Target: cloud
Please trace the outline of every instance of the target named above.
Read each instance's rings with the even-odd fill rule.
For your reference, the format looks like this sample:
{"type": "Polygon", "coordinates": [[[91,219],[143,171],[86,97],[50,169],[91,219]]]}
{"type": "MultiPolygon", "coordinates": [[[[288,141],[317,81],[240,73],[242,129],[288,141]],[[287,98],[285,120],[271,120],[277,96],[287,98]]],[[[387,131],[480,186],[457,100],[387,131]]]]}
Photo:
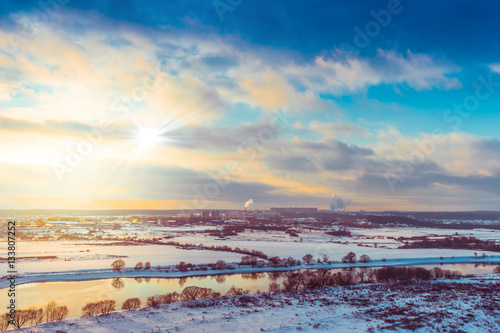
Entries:
{"type": "Polygon", "coordinates": [[[447,90],[461,88],[462,86],[458,79],[449,76],[461,70],[458,66],[435,60],[431,56],[424,54],[415,54],[409,51],[405,56],[393,50],[378,50],[376,57],[372,58],[362,58],[337,50],[332,57],[318,56],[312,64],[289,66],[282,70],[295,81],[300,83],[309,90],[341,95],[355,92],[381,84],[406,84],[416,90],[428,90],[434,88],[447,90]]]}
{"type": "Polygon", "coordinates": [[[375,154],[372,149],[358,146],[358,145],[347,144],[336,139],[329,139],[324,142],[316,142],[304,140],[297,140],[290,142],[286,145],[282,143],[281,147],[286,147],[287,153],[277,154],[268,154],[265,159],[270,167],[282,170],[307,173],[313,173],[325,171],[346,171],[356,169],[372,163],[369,157],[375,154]]]}

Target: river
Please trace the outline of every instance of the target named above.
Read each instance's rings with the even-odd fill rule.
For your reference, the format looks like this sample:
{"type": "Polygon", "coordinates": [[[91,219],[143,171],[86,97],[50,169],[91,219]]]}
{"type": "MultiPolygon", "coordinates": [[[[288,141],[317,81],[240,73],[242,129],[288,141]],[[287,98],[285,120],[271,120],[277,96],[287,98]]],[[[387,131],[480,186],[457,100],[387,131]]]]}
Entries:
{"type": "MultiPolygon", "coordinates": [[[[36,307],[45,307],[49,301],[55,301],[60,305],[66,305],[69,309],[69,316],[81,315],[81,308],[87,303],[107,299],[114,299],[118,310],[122,304],[126,299],[135,297],[139,298],[144,306],[148,296],[167,293],[175,291],[179,293],[187,286],[197,286],[211,288],[223,295],[233,286],[249,290],[253,293],[268,291],[269,284],[275,282],[281,285],[285,279],[285,272],[270,272],[268,273],[238,274],[181,278],[127,278],[92,280],[86,281],[29,283],[16,286],[16,302],[17,308],[36,307]]],[[[463,274],[490,274],[497,265],[491,264],[446,264],[442,265],[423,265],[417,266],[429,269],[435,267],[459,271],[463,274]]],[[[7,304],[7,289],[0,289],[1,304],[7,304]]],[[[330,269],[334,272],[349,270],[356,272],[359,268],[330,269]]]]}

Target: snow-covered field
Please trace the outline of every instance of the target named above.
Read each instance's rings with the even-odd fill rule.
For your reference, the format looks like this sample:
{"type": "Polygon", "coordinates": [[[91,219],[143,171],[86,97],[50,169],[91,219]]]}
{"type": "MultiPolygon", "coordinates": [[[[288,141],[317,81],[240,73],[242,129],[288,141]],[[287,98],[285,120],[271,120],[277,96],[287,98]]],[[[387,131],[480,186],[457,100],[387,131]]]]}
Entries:
{"type": "MultiPolygon", "coordinates": [[[[327,254],[330,260],[339,261],[349,252],[354,252],[359,256],[362,254],[367,254],[373,259],[379,260],[384,259],[430,258],[444,256],[450,257],[455,256],[468,256],[473,257],[476,251],[470,250],[436,249],[398,249],[402,244],[392,239],[380,239],[376,248],[367,241],[359,239],[358,236],[339,238],[329,236],[319,232],[311,232],[304,236],[302,242],[283,233],[281,235],[277,233],[271,234],[263,232],[257,232],[251,233],[247,232],[239,236],[233,237],[227,240],[219,240],[207,235],[186,236],[173,238],[172,240],[184,244],[188,243],[210,245],[226,245],[234,248],[238,247],[242,249],[257,250],[261,251],[269,256],[290,257],[297,259],[301,259],[305,254],[311,254],[316,258],[321,258],[323,254],[327,254]],[[333,243],[332,240],[341,242],[343,243],[333,243]]],[[[496,252],[484,252],[488,255],[496,255],[496,252]]]]}
{"type": "MultiPolygon", "coordinates": [[[[455,230],[419,228],[352,229],[352,237],[336,237],[327,235],[322,231],[303,229],[299,231],[299,237],[291,237],[286,233],[278,231],[246,231],[222,240],[204,233],[185,233],[177,228],[157,228],[149,232],[142,230],[142,225],[139,229],[145,239],[150,239],[163,232],[174,236],[171,240],[184,244],[224,245],[234,248],[263,251],[268,257],[276,256],[287,258],[301,259],[306,254],[312,254],[315,259],[328,255],[330,261],[340,261],[343,256],[352,251],[358,255],[367,254],[374,261],[386,260],[390,262],[398,259],[401,264],[415,264],[436,263],[440,257],[473,258],[477,251],[471,250],[436,249],[398,249],[402,244],[396,239],[401,236],[405,237],[459,234],[465,236],[473,236],[486,240],[499,239],[500,232],[488,230],[455,230]]],[[[236,263],[241,260],[242,254],[228,252],[205,250],[186,250],[167,245],[109,245],[117,242],[111,241],[18,241],[17,246],[17,257],[40,257],[55,256],[57,259],[34,259],[18,260],[17,269],[20,275],[63,273],[72,271],[81,275],[84,271],[108,270],[113,261],[119,258],[124,260],[128,269],[133,268],[137,262],[150,262],[152,266],[172,267],[182,261],[195,264],[205,264],[223,260],[229,263],[236,263]]],[[[493,252],[484,252],[489,258],[500,254],[493,252]]],[[[131,235],[132,229],[125,232],[131,235]]]]}
{"type": "MultiPolygon", "coordinates": [[[[124,260],[128,267],[134,267],[137,262],[145,262],[150,261],[153,268],[159,265],[164,266],[177,264],[181,261],[190,262],[194,264],[209,263],[222,259],[228,262],[240,262],[241,254],[203,250],[188,250],[178,249],[174,246],[154,245],[136,245],[132,246],[120,245],[107,246],[103,245],[87,245],[93,242],[87,241],[39,241],[37,242],[17,242],[17,257],[57,256],[58,259],[18,261],[17,267],[20,274],[35,272],[54,272],[110,268],[111,263],[119,258],[124,260]]],[[[98,241],[103,244],[114,242],[98,241]]]]}
{"type": "MultiPolygon", "coordinates": [[[[131,226],[114,232],[116,237],[135,235],[144,240],[163,238],[183,244],[223,245],[233,248],[260,251],[271,257],[302,259],[303,255],[310,254],[316,259],[328,255],[330,263],[313,263],[309,265],[282,267],[238,267],[234,269],[180,272],[172,268],[181,261],[196,264],[207,264],[222,260],[228,263],[238,263],[243,255],[239,253],[196,249],[187,250],[170,245],[137,244],[141,245],[124,245],[115,240],[61,241],[17,241],[17,257],[33,257],[17,261],[18,278],[16,284],[62,281],[93,280],[120,277],[139,278],[171,278],[202,275],[246,273],[304,268],[331,268],[400,265],[430,265],[491,262],[500,264],[500,252],[486,252],[470,250],[436,249],[398,249],[402,244],[397,238],[402,237],[459,235],[476,237],[483,240],[500,240],[500,232],[488,230],[456,230],[420,228],[351,229],[352,237],[334,237],[317,230],[299,229],[297,238],[281,231],[246,231],[225,239],[220,239],[202,232],[202,228],[187,230],[180,228],[145,228],[141,226],[135,231],[131,226]],[[340,259],[349,252],[370,255],[370,263],[340,263],[340,259]],[[110,266],[115,259],[123,259],[126,263],[125,271],[119,273],[111,271],[110,266]],[[137,262],[151,262],[152,269],[136,271],[133,268],[137,262]]],[[[304,292],[299,295],[274,294],[271,298],[261,295],[246,296],[250,301],[241,303],[238,297],[216,299],[216,305],[204,308],[187,308],[178,304],[162,309],[148,309],[89,319],[71,318],[59,324],[44,325],[21,331],[28,332],[148,332],[166,331],[201,332],[254,332],[261,331],[284,332],[300,330],[313,331],[378,332],[393,328],[404,332],[403,326],[421,333],[456,327],[455,332],[498,332],[498,309],[482,309],[478,302],[489,302],[487,293],[482,293],[475,301],[465,289],[454,295],[447,289],[448,298],[441,300],[442,293],[433,291],[389,290],[368,289],[366,285],[352,287],[338,287],[325,292],[304,292]],[[405,318],[426,323],[424,327],[412,327],[405,318]],[[387,312],[400,308],[400,312],[394,315],[387,312]],[[419,320],[429,316],[432,320],[419,320]],[[457,323],[465,323],[462,328],[457,323]]],[[[473,291],[480,287],[489,288],[486,281],[459,280],[473,291]]],[[[1,279],[0,288],[9,286],[7,279],[1,279]]],[[[476,269],[472,266],[474,274],[483,273],[485,268],[476,269]]],[[[455,288],[455,282],[446,282],[455,288]]],[[[495,281],[496,291],[499,282],[495,281]]]]}
{"type": "Polygon", "coordinates": [[[157,308],[148,308],[127,312],[118,312],[110,315],[93,318],[69,318],[59,323],[44,324],[36,327],[26,328],[17,331],[38,333],[47,332],[121,332],[259,332],[395,332],[452,332],[491,333],[500,331],[500,281],[491,276],[471,279],[436,281],[404,286],[379,284],[373,285],[360,285],[348,287],[337,287],[314,291],[301,291],[297,294],[277,293],[225,297],[217,299],[173,304],[157,308]]]}

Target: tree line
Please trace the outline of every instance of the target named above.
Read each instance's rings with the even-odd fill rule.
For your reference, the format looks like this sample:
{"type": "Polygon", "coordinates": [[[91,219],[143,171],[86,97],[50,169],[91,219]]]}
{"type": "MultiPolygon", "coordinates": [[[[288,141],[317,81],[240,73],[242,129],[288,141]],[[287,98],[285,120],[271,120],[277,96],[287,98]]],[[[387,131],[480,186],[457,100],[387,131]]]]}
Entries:
{"type": "Polygon", "coordinates": [[[500,243],[494,242],[495,241],[482,240],[475,237],[457,236],[448,236],[441,239],[430,239],[428,238],[413,242],[408,242],[399,248],[405,249],[418,248],[438,248],[461,249],[478,250],[485,251],[500,252],[500,243]]]}
{"type": "Polygon", "coordinates": [[[16,329],[26,326],[35,326],[45,322],[49,323],[52,322],[60,322],[68,315],[69,311],[67,306],[59,306],[55,301],[50,301],[45,308],[36,308],[20,309],[15,311],[15,319],[11,318],[11,314],[6,313],[0,317],[0,331],[7,330],[12,325],[16,329]]]}

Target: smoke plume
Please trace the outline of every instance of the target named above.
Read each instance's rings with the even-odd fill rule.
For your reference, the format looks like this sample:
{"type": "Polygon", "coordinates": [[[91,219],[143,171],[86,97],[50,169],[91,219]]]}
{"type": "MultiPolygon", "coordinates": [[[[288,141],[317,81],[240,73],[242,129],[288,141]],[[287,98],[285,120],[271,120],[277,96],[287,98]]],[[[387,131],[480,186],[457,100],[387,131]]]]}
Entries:
{"type": "Polygon", "coordinates": [[[343,198],[336,194],[332,194],[332,198],[330,204],[330,210],[333,211],[341,211],[341,210],[345,211],[345,209],[351,202],[351,200],[349,199],[344,200],[343,198]]]}
{"type": "Polygon", "coordinates": [[[244,205],[246,209],[253,209],[253,205],[254,203],[252,199],[250,199],[244,204],[246,205],[244,205]]]}

